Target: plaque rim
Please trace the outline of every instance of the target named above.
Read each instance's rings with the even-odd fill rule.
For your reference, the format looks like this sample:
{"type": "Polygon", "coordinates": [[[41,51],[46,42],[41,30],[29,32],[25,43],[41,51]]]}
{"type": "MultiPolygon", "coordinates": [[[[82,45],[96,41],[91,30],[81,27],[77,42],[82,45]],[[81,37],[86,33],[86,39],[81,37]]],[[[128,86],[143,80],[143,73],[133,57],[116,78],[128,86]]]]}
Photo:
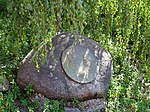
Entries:
{"type": "Polygon", "coordinates": [[[97,67],[99,67],[98,64],[98,60],[94,54],[92,54],[88,48],[81,45],[71,45],[67,47],[63,50],[61,57],[61,63],[63,70],[68,77],[72,80],[78,83],[84,84],[89,83],[95,80],[97,75],[98,68],[97,67]],[[65,58],[63,58],[65,54],[66,56],[65,52],[67,51],[68,53],[67,49],[68,50],[72,48],[77,47],[75,46],[82,47],[84,49],[89,50],[90,55],[94,58],[95,58],[95,63],[96,63],[95,67],[96,67],[96,71],[94,72],[94,76],[92,77],[95,77],[88,81],[80,81],[73,78],[71,76],[68,72],[68,70],[67,72],[63,63],[64,61],[62,60],[65,58]]]}

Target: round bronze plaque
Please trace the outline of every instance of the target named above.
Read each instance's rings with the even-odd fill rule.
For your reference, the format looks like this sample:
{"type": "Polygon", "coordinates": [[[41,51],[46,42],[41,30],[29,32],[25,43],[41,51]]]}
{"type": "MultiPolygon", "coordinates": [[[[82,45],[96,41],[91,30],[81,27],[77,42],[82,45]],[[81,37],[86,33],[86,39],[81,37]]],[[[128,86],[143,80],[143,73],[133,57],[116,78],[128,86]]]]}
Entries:
{"type": "Polygon", "coordinates": [[[77,45],[73,45],[64,50],[63,54],[62,55],[61,62],[62,60],[62,66],[64,70],[69,77],[75,81],[79,82],[80,83],[87,83],[92,81],[96,78],[97,68],[98,70],[97,63],[97,59],[90,51],[90,50],[84,47],[77,45]]]}

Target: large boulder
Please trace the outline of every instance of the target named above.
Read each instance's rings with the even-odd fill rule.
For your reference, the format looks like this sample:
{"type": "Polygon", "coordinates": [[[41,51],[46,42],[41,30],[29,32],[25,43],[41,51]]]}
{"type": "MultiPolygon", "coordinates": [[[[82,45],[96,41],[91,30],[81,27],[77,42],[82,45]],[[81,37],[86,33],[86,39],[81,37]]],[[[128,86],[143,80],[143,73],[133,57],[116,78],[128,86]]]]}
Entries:
{"type": "MultiPolygon", "coordinates": [[[[46,47],[47,51],[46,57],[47,56],[45,59],[41,59],[41,52],[37,52],[33,50],[31,50],[21,63],[18,73],[17,78],[17,82],[22,89],[24,89],[27,85],[28,84],[32,84],[35,91],[44,95],[49,98],[56,99],[60,99],[71,100],[74,98],[76,98],[80,100],[89,100],[94,98],[103,97],[105,93],[109,86],[110,81],[112,72],[112,62],[110,54],[106,52],[104,48],[94,41],[85,36],[78,34],[66,33],[62,33],[52,38],[52,46],[53,44],[52,50],[49,46],[49,42],[46,47]],[[39,66],[40,67],[36,67],[35,61],[37,61],[39,66]],[[37,60],[34,59],[37,58],[37,60]],[[80,58],[83,57],[85,58],[80,58]],[[81,63],[82,60],[82,65],[81,63]]],[[[40,50],[44,50],[46,48],[41,46],[40,50]]]]}

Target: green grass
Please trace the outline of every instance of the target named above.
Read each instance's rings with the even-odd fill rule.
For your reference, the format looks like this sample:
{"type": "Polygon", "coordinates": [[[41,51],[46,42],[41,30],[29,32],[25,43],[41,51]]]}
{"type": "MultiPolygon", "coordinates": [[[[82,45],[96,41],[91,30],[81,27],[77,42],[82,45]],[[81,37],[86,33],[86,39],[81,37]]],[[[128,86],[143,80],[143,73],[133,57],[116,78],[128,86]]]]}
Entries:
{"type": "MultiPolygon", "coordinates": [[[[147,85],[150,84],[150,26],[150,4],[149,0],[104,0],[100,1],[100,0],[81,2],[77,0],[60,2],[52,2],[40,0],[37,2],[33,0],[22,1],[18,2],[17,0],[7,2],[4,0],[0,0],[0,6],[3,6],[0,15],[0,76],[7,77],[10,82],[10,90],[4,92],[0,92],[0,111],[5,112],[14,112],[21,111],[21,109],[26,107],[31,112],[36,111],[39,104],[37,100],[31,101],[30,97],[35,93],[31,85],[27,86],[25,90],[21,90],[16,83],[16,77],[19,65],[20,62],[31,49],[37,49],[41,42],[45,42],[44,40],[56,35],[56,32],[77,32],[87,36],[96,41],[110,52],[113,60],[113,73],[110,86],[105,96],[106,104],[106,112],[150,112],[150,86],[147,85]],[[17,108],[16,104],[19,100],[19,105],[17,108]]],[[[66,104],[66,101],[48,100],[47,98],[42,110],[48,112],[61,112],[66,104]]],[[[81,104],[75,99],[71,106],[75,106],[81,104]]]]}

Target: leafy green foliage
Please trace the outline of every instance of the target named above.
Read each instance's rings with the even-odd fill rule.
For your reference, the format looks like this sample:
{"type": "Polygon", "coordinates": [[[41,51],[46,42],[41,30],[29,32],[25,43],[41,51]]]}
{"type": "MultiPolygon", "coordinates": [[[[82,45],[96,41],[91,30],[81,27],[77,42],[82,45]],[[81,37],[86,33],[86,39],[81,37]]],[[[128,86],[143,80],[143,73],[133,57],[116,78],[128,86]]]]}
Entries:
{"type": "Polygon", "coordinates": [[[78,99],[76,98],[75,97],[71,103],[71,107],[79,107],[80,105],[80,103],[78,99]]]}
{"type": "Polygon", "coordinates": [[[55,100],[51,100],[47,99],[44,105],[43,110],[45,112],[45,111],[48,112],[64,112],[63,107],[66,105],[64,101],[62,99],[61,101],[55,100]]]}
{"type": "Polygon", "coordinates": [[[28,84],[24,90],[25,90],[27,95],[29,96],[33,96],[32,95],[34,92],[33,86],[30,84],[28,84]]]}
{"type": "Polygon", "coordinates": [[[1,14],[0,12],[0,17],[4,16],[7,11],[7,0],[0,0],[0,10],[1,14]]]}
{"type": "MultiPolygon", "coordinates": [[[[27,96],[34,92],[31,86],[26,87],[26,95],[20,90],[15,81],[19,64],[24,57],[32,48],[39,52],[39,46],[46,45],[47,43],[51,46],[51,37],[55,35],[59,32],[65,32],[80,33],[89,37],[93,39],[106,48],[107,51],[109,51],[112,57],[114,67],[112,79],[110,87],[106,95],[106,101],[107,111],[123,112],[128,111],[139,112],[143,111],[147,112],[150,111],[150,106],[149,108],[150,100],[149,93],[150,85],[149,87],[150,79],[150,35],[150,4],[149,0],[88,0],[84,1],[78,0],[62,0],[58,1],[52,0],[8,0],[7,2],[4,0],[0,0],[1,11],[0,16],[0,75],[8,78],[10,82],[11,86],[10,90],[6,92],[0,92],[0,111],[18,111],[19,109],[15,107],[14,102],[19,98],[22,106],[28,106],[28,110],[35,111],[37,106],[31,104],[27,96]]],[[[48,100],[44,107],[46,111],[50,111],[54,110],[58,111],[62,111],[63,103],[56,100],[52,101],[48,100]]],[[[41,59],[44,59],[46,56],[46,51],[41,53],[41,59]]],[[[74,103],[78,104],[75,99],[74,103]]]]}

